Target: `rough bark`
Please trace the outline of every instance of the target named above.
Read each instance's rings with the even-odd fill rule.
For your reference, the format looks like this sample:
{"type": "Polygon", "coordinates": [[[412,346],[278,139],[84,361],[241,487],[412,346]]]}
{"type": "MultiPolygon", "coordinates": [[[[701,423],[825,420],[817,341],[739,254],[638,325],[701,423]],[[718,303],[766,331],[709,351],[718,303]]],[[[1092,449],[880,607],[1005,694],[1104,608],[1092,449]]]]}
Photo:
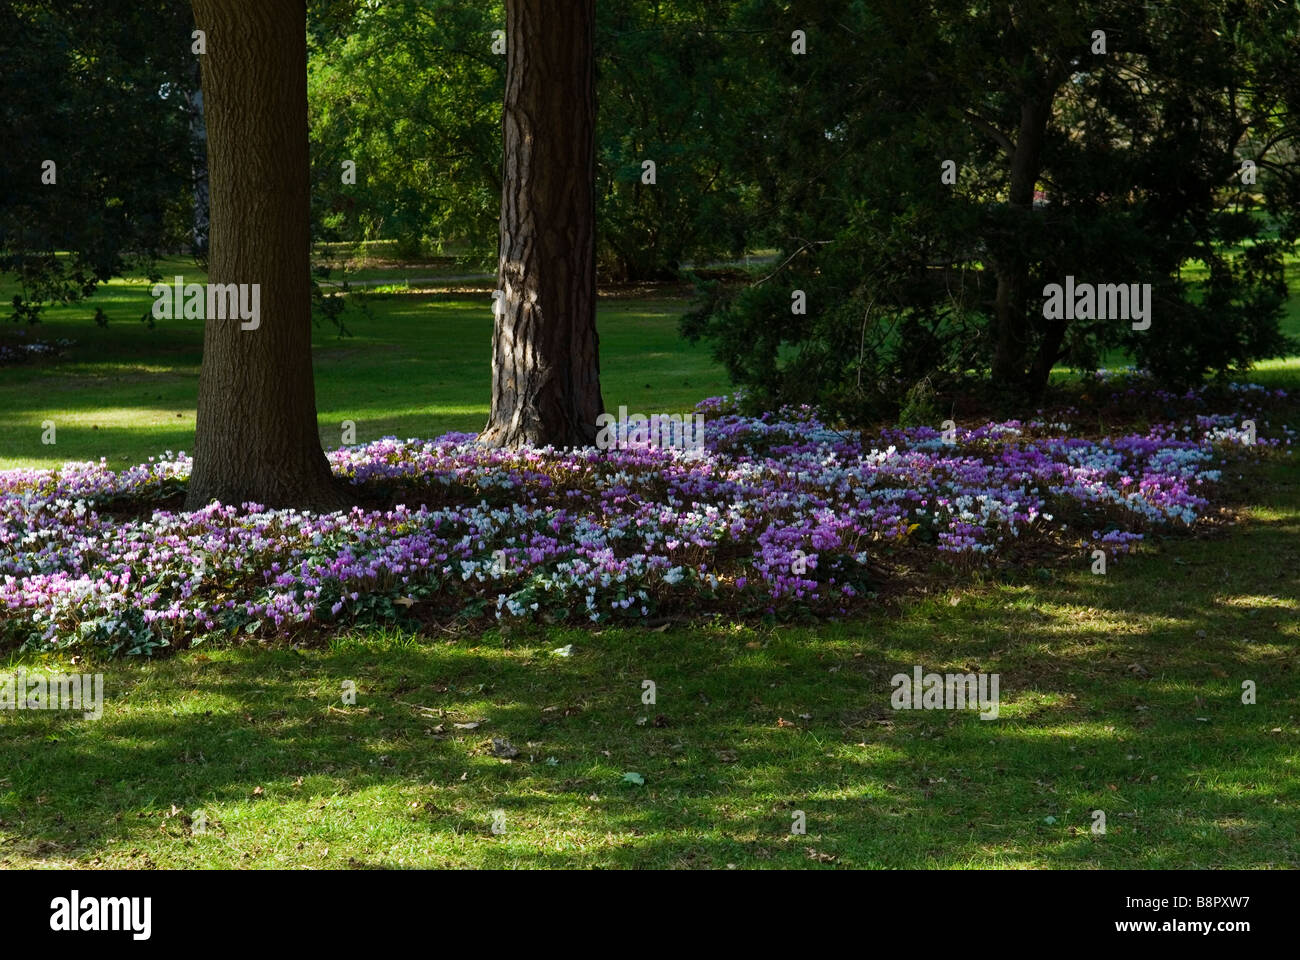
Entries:
{"type": "Polygon", "coordinates": [[[594,444],[597,418],[603,411],[595,318],[594,0],[506,0],[507,77],[503,116],[504,155],[498,286],[503,293],[494,327],[491,414],[480,441],[495,446],[547,445],[568,446],[594,444]]]}
{"type": "Polygon", "coordinates": [[[197,28],[206,31],[207,53],[200,58],[207,135],[210,211],[209,283],[260,284],[260,326],[242,330],[239,319],[206,319],[199,391],[193,473],[185,506],[193,510],[215,499],[229,504],[252,500],[269,506],[334,509],[346,501],[331,475],[318,435],[312,366],[309,265],[309,190],[305,0],[192,0],[197,28]]]}

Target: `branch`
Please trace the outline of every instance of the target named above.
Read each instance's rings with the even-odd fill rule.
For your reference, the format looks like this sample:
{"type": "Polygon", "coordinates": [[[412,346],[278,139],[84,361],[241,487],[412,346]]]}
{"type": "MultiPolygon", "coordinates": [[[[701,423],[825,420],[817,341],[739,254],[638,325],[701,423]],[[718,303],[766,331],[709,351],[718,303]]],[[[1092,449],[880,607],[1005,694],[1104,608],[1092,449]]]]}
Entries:
{"type": "Polygon", "coordinates": [[[1006,155],[1010,157],[1014,155],[1015,145],[1007,136],[990,123],[971,111],[967,110],[963,113],[976,127],[984,132],[997,143],[1001,146],[1006,155]]]}

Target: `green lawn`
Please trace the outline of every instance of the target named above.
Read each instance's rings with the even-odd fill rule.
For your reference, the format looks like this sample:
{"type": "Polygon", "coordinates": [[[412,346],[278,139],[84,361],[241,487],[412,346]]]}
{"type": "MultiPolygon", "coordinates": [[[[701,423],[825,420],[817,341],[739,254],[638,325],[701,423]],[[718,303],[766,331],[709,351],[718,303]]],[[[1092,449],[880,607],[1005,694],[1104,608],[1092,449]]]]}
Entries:
{"type": "MultiPolygon", "coordinates": [[[[192,450],[203,321],[159,321],[152,331],[138,320],[152,305],[146,280],[108,283],[88,305],[49,308],[27,338],[76,340],[65,361],[0,367],[0,469],[105,458],[113,465],[135,464],[164,451],[192,450]],[[55,421],[57,443],[42,445],[42,422],[55,421]],[[103,308],[110,321],[102,330],[90,320],[96,305],[103,308]]],[[[326,321],[312,335],[321,442],[327,449],[340,446],[342,421],[354,421],[358,443],[386,436],[433,437],[450,430],[479,430],[487,420],[491,378],[492,284],[486,283],[479,292],[367,294],[370,317],[353,310],[344,319],[353,336],[341,338],[326,321]]],[[[625,403],[630,411],[671,413],[688,410],[701,398],[726,392],[726,380],[703,346],[692,347],[679,338],[675,327],[686,300],[601,297],[598,315],[604,396],[610,411],[625,403]]],[[[162,275],[204,279],[191,263],[179,260],[164,266],[162,275]]],[[[12,297],[14,289],[0,282],[0,299],[12,297]]],[[[16,330],[0,328],[0,337],[13,340],[16,330]]]]}
{"type": "MultiPolygon", "coordinates": [[[[367,630],[340,635],[327,648],[196,648],[156,661],[81,662],[7,654],[7,668],[105,674],[104,716],[0,710],[0,867],[323,867],[404,866],[1124,868],[1300,867],[1300,473],[1291,462],[1246,469],[1232,490],[1249,508],[1211,534],[1155,541],[1094,577],[1085,558],[1068,568],[956,579],[857,621],[809,626],[743,626],[721,620],[656,629],[519,629],[482,634],[367,630]],[[984,722],[974,712],[893,712],[889,677],[913,669],[1000,674],[1001,718],[984,722]],[[509,740],[517,756],[493,756],[493,738],[509,740]],[[1091,834],[1094,809],[1106,813],[1106,835],[1091,834]],[[1257,684],[1258,703],[1241,703],[1244,680],[1257,684]],[[657,703],[642,704],[642,681],[656,684],[657,703]],[[806,815],[807,835],[790,832],[796,810],[806,815]],[[343,683],[356,684],[356,704],[344,703],[343,683]]],[[[104,456],[119,464],[191,445],[199,344],[198,322],[140,326],[148,290],[114,283],[99,297],[113,322],[101,332],[83,308],[54,310],[37,336],[78,339],[69,362],[4,368],[0,385],[0,467],[104,456]],[[39,445],[41,419],[59,423],[57,447],[39,445]]],[[[374,318],[351,317],[352,340],[317,330],[315,352],[323,443],[336,446],[342,419],[356,420],[359,439],[479,428],[486,417],[491,310],[487,290],[473,295],[374,297],[374,318]]],[[[704,353],[675,338],[680,301],[602,300],[600,320],[606,405],[677,410],[727,387],[704,353]]],[[[1270,366],[1259,379],[1300,388],[1295,360],[1270,366]]]]}
{"type": "Polygon", "coordinates": [[[748,628],[722,623],[654,630],[559,630],[432,637],[385,631],[343,635],[327,649],[195,649],[159,662],[103,664],[107,696],[102,720],[36,712],[0,714],[0,866],[206,867],[513,866],[656,867],[1300,867],[1300,670],[1300,484],[1294,470],[1272,469],[1251,484],[1260,505],[1227,537],[1171,541],[1093,577],[1086,564],[1024,582],[968,583],[860,621],[815,627],[748,628]],[[889,677],[916,664],[933,671],[980,670],[1001,675],[1001,718],[984,722],[974,713],[891,712],[889,677]],[[506,738],[520,753],[510,760],[492,756],[492,738],[506,738]],[[1242,680],[1258,684],[1258,704],[1241,704],[1242,680]],[[1092,810],[1106,812],[1107,834],[1091,835],[1092,810]],[[806,813],[807,836],[789,830],[796,810],[806,813]],[[655,705],[641,703],[643,680],[657,684],[655,705]],[[356,684],[356,705],[342,703],[343,681],[356,684]],[[208,832],[195,835],[189,818],[201,809],[208,832]]]}

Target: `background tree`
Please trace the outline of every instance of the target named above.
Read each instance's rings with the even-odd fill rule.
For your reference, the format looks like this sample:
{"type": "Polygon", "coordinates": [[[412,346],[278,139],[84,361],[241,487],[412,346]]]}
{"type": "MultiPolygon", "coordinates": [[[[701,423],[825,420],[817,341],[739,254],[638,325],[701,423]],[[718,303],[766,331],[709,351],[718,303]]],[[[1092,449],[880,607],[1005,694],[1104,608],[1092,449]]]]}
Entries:
{"type": "Polygon", "coordinates": [[[418,257],[423,240],[454,241],[465,255],[490,261],[495,254],[501,193],[500,117],[507,58],[492,52],[492,30],[505,29],[500,4],[468,5],[452,0],[398,0],[378,6],[333,3],[314,5],[309,81],[313,178],[313,217],[320,240],[397,240],[399,252],[418,257]],[[356,163],[356,184],[342,183],[341,167],[348,159],[356,163]]]}
{"type": "Polygon", "coordinates": [[[751,109],[756,89],[765,84],[761,69],[747,54],[750,36],[738,28],[735,0],[683,0],[670,4],[646,0],[630,0],[619,4],[602,4],[597,13],[598,81],[601,107],[597,125],[598,255],[601,278],[627,282],[674,279],[688,260],[698,263],[744,253],[746,246],[761,242],[763,223],[753,220],[755,194],[753,180],[737,176],[739,167],[731,161],[736,151],[752,151],[776,116],[755,124],[751,109]],[[643,183],[643,162],[655,162],[655,183],[643,183]]]}
{"type": "Polygon", "coordinates": [[[319,443],[312,372],[309,270],[309,171],[307,129],[305,5],[302,0],[266,0],[255,5],[225,0],[193,0],[196,24],[206,32],[207,52],[202,61],[202,82],[206,115],[211,219],[210,283],[260,284],[261,325],[245,331],[238,321],[207,319],[199,391],[194,464],[186,505],[193,509],[214,499],[231,504],[253,500],[266,505],[324,509],[344,504],[319,443]]]}
{"type": "Polygon", "coordinates": [[[602,412],[596,323],[594,134],[595,122],[594,0],[508,0],[506,7],[507,75],[502,124],[504,151],[498,286],[502,290],[493,336],[491,413],[480,439],[491,446],[591,445],[596,440],[596,420],[602,412]]]}
{"type": "Polygon", "coordinates": [[[42,303],[77,301],[92,294],[97,285],[131,266],[148,270],[159,253],[189,243],[196,148],[190,130],[189,96],[198,76],[191,48],[192,19],[186,6],[159,0],[69,0],[58,4],[0,3],[0,271],[15,276],[21,285],[10,317],[36,321],[42,303]],[[53,160],[55,183],[42,183],[43,163],[53,160]]]}
{"type": "Polygon", "coordinates": [[[1279,331],[1283,255],[1297,235],[1285,198],[1294,196],[1297,113],[1290,105],[1297,65],[1295,6],[1195,0],[1176,5],[1094,2],[1033,4],[939,0],[921,10],[901,0],[866,4],[835,0],[798,4],[778,17],[771,3],[755,2],[742,13],[755,28],[778,22],[750,46],[777,79],[757,110],[779,120],[764,149],[734,154],[738,179],[758,182],[782,250],[779,269],[746,286],[716,286],[683,328],[706,338],[759,405],[792,400],[824,402],[852,419],[895,414],[906,394],[985,372],[1002,395],[1022,403],[1041,394],[1056,363],[1092,369],[1120,348],[1172,384],[1228,373],[1288,348],[1279,331]],[[1137,333],[1123,320],[1061,322],[1043,319],[1042,288],[1068,275],[1090,282],[1152,283],[1155,299],[1151,329],[1137,333]],[[787,26],[807,29],[809,54],[791,56],[787,26]],[[1238,171],[1247,157],[1261,165],[1258,185],[1243,185],[1238,171]],[[808,313],[792,316],[789,297],[796,288],[807,293],[808,313]],[[1188,279],[1183,268],[1208,264],[1208,278],[1188,279]],[[955,184],[939,179],[946,159],[954,162],[955,184]],[[1095,30],[1105,30],[1106,52],[1094,52],[1095,30]]]}
{"type": "MultiPolygon", "coordinates": [[[[500,117],[507,57],[493,53],[493,31],[506,27],[502,4],[467,5],[451,0],[391,0],[379,6],[337,0],[314,5],[310,73],[314,214],[319,238],[329,240],[398,240],[400,252],[416,256],[423,240],[448,241],[466,258],[490,260],[496,253],[501,185],[500,117]],[[341,184],[340,165],[349,158],[357,163],[357,184],[341,184]]],[[[736,0],[631,0],[597,10],[595,50],[602,103],[596,126],[597,270],[608,281],[639,281],[678,277],[682,263],[739,254],[746,244],[754,195],[752,184],[736,180],[727,156],[732,150],[753,150],[752,114],[747,108],[756,79],[732,24],[736,0]],[[654,160],[658,179],[653,186],[642,184],[642,162],[654,160]]]]}

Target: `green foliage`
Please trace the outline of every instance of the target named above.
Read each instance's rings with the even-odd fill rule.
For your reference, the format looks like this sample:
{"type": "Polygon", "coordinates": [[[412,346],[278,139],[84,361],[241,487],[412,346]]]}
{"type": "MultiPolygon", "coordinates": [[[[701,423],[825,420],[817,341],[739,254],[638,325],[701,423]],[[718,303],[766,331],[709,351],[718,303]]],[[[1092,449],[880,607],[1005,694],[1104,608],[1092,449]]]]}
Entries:
{"type": "MultiPolygon", "coordinates": [[[[493,52],[493,31],[505,27],[501,4],[467,5],[447,0],[398,0],[380,5],[329,4],[317,14],[309,69],[313,163],[313,204],[317,236],[327,240],[397,239],[403,256],[418,258],[422,239],[466,244],[471,256],[485,261],[495,256],[500,199],[501,115],[506,57],[493,52]],[[356,184],[342,182],[343,162],[356,163],[356,184]]],[[[730,151],[747,148],[746,104],[752,77],[725,27],[735,0],[691,0],[670,5],[638,0],[598,8],[597,216],[600,270],[603,277],[620,280],[660,279],[676,275],[683,261],[742,252],[749,234],[745,212],[754,190],[726,175],[730,151]],[[656,184],[642,184],[644,160],[656,163],[656,184]]]]}
{"type": "MultiPolygon", "coordinates": [[[[920,10],[910,2],[796,2],[781,22],[805,25],[810,54],[790,55],[754,110],[767,118],[763,147],[733,156],[733,179],[759,183],[780,252],[777,266],[741,285],[713,285],[682,327],[687,336],[709,339],[718,358],[758,402],[818,401],[851,419],[893,413],[909,387],[928,376],[937,386],[992,370],[996,386],[1024,400],[1040,393],[1054,364],[1093,368],[1118,348],[1176,385],[1229,373],[1294,347],[1278,330],[1286,289],[1282,265],[1296,238],[1297,157],[1300,141],[1296,8],[1205,0],[1168,6],[1107,2],[1056,2],[1020,8],[942,0],[920,10]],[[1151,283],[1155,302],[1150,330],[1134,332],[1126,320],[1056,321],[1044,319],[1042,288],[1069,275],[1087,283],[1151,283]],[[796,288],[807,292],[807,316],[791,315],[788,297],[796,288]],[[1092,53],[1092,30],[1110,24],[1105,55],[1092,53]],[[1240,160],[1257,161],[1259,183],[1241,183],[1240,160]],[[956,164],[955,184],[939,179],[946,159],[956,164]]],[[[745,39],[750,56],[761,57],[760,29],[775,16],[774,4],[756,1],[745,10],[756,36],[745,39]]]]}
{"type": "Polygon", "coordinates": [[[898,421],[899,425],[904,427],[925,426],[936,426],[944,417],[932,383],[927,377],[916,383],[906,394],[899,412],[898,421]]]}
{"type": "MultiPolygon", "coordinates": [[[[893,415],[910,387],[925,379],[940,393],[971,374],[992,371],[998,387],[1023,399],[1039,392],[1054,364],[1093,368],[1121,351],[1172,384],[1229,374],[1292,348],[1277,327],[1286,294],[1283,265],[1300,231],[1297,119],[1300,114],[1300,15],[1292,5],[1203,0],[1161,5],[1109,0],[1019,6],[939,0],[919,10],[911,0],[631,0],[598,9],[597,248],[602,279],[634,281],[690,274],[686,266],[774,246],[779,255],[742,285],[710,275],[700,307],[683,323],[686,334],[706,340],[755,405],[814,400],[851,419],[893,415]],[[1151,329],[1138,332],[1117,321],[1053,322],[1042,317],[1042,288],[1069,275],[1088,282],[1151,283],[1156,301],[1151,329]],[[1241,160],[1257,162],[1259,184],[1242,183],[1241,160]],[[1108,29],[1106,54],[1090,49],[1097,24],[1108,29]],[[806,292],[807,313],[790,313],[792,291],[806,292]],[[791,51],[793,29],[807,33],[807,54],[791,51]],[[956,183],[939,182],[944,160],[956,164],[956,183]],[[655,184],[642,183],[643,161],[655,162],[655,184]]],[[[188,239],[196,158],[189,96],[197,80],[185,4],[76,0],[60,5],[10,4],[0,10],[0,136],[9,148],[0,157],[0,267],[21,279],[11,316],[34,321],[43,305],[83,298],[106,279],[188,239]],[[59,162],[59,186],[40,185],[39,158],[59,162]]],[[[495,260],[500,195],[500,114],[506,58],[492,49],[503,6],[438,0],[314,0],[308,14],[314,234],[322,240],[395,240],[398,256],[418,260],[446,241],[483,266],[495,260]],[[356,183],[343,182],[347,162],[355,163],[356,183]]],[[[317,290],[317,316],[341,328],[340,305],[317,290]]]]}
{"type": "Polygon", "coordinates": [[[309,62],[309,97],[312,152],[313,216],[320,240],[398,239],[406,255],[419,252],[424,237],[464,240],[479,257],[494,253],[500,200],[500,110],[503,97],[505,58],[492,53],[492,30],[504,26],[500,3],[473,6],[448,0],[401,0],[382,4],[329,5],[315,15],[309,62]],[[343,183],[343,165],[347,160],[356,164],[356,184],[343,183]]]}
{"type": "Polygon", "coordinates": [[[724,255],[737,256],[759,236],[753,233],[754,190],[751,183],[731,176],[733,152],[752,149],[753,126],[746,122],[757,71],[767,68],[751,63],[733,30],[735,0],[681,0],[672,4],[635,0],[626,3],[597,5],[598,91],[598,252],[602,277],[627,281],[675,277],[686,260],[704,261],[724,255]],[[643,183],[645,160],[655,163],[655,183],[643,183]]]}
{"type": "Polygon", "coordinates": [[[17,277],[21,289],[13,296],[11,319],[35,322],[43,304],[78,301],[131,264],[147,266],[160,251],[183,243],[191,228],[193,172],[197,158],[192,138],[189,93],[197,88],[197,63],[190,53],[193,24],[188,5],[149,0],[69,0],[58,4],[0,3],[0,76],[5,84],[0,109],[0,270],[17,277]],[[42,182],[43,162],[54,161],[55,183],[42,182]]]}

